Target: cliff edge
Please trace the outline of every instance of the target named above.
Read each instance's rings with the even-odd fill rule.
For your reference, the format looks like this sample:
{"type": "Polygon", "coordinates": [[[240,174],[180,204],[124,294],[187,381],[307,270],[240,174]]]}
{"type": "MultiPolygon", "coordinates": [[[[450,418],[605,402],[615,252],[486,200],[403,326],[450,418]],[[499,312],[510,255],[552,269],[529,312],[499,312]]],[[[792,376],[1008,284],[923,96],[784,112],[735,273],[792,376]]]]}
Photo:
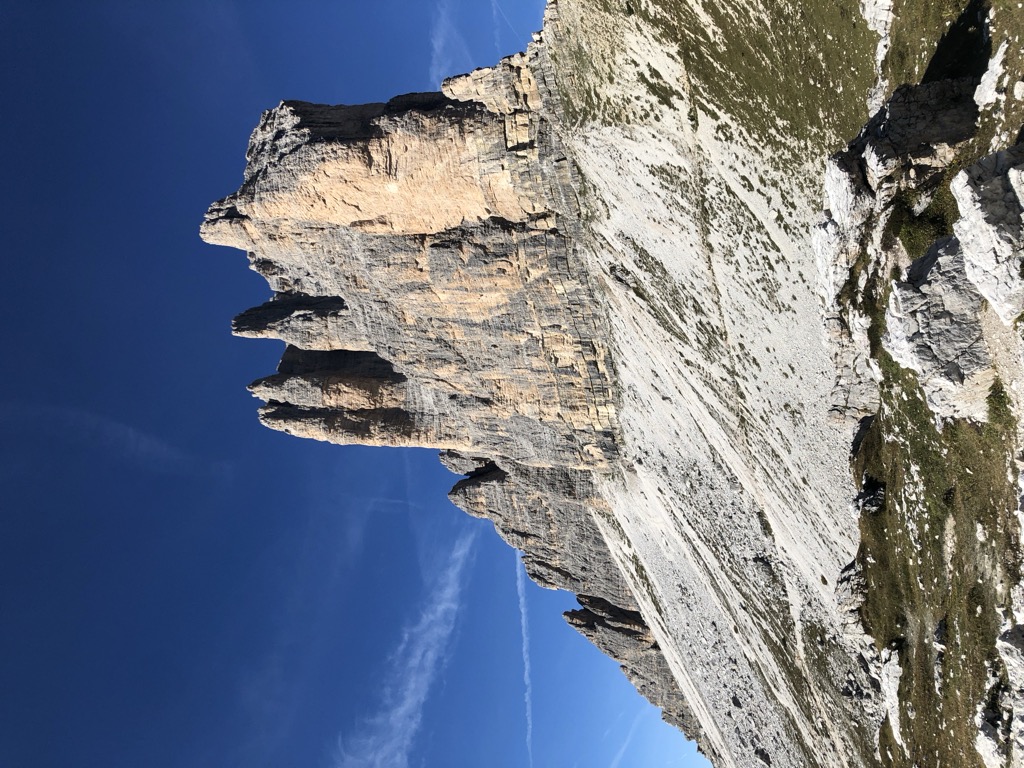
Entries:
{"type": "Polygon", "coordinates": [[[581,607],[567,621],[620,663],[634,684],[718,766],[1020,765],[1024,698],[1017,477],[1019,392],[1024,385],[1024,351],[1014,323],[1024,304],[1019,170],[1024,160],[1012,137],[1024,114],[1008,94],[1024,95],[1024,64],[1007,43],[1024,25],[1010,7],[902,2],[805,4],[639,0],[551,0],[543,29],[527,51],[444,83],[440,93],[403,95],[384,104],[333,107],[288,101],[265,113],[251,138],[242,188],[210,207],[202,228],[204,240],[244,250],[275,298],[236,317],[236,334],[287,342],[277,373],[252,383],[264,424],[291,434],[338,443],[434,447],[461,479],[450,497],[470,514],[491,519],[539,584],[576,593],[581,607]]]}
{"type": "Polygon", "coordinates": [[[446,466],[465,476],[450,492],[454,502],[471,514],[491,519],[504,540],[523,551],[526,570],[539,585],[576,592],[582,608],[566,616],[572,625],[624,664],[624,671],[673,723],[695,734],[698,728],[602,535],[598,519],[612,515],[597,489],[597,475],[610,472],[619,459],[607,320],[594,298],[596,290],[579,253],[583,241],[575,170],[542,110],[536,57],[521,55],[445,84],[444,93],[408,95],[377,105],[336,108],[288,101],[264,115],[250,142],[245,182],[238,192],[212,206],[201,231],[205,240],[247,251],[253,265],[276,291],[272,300],[235,318],[234,331],[243,337],[283,339],[288,344],[276,374],[252,383],[251,392],[266,402],[259,415],[265,425],[294,435],[339,443],[439,448],[446,466]]]}

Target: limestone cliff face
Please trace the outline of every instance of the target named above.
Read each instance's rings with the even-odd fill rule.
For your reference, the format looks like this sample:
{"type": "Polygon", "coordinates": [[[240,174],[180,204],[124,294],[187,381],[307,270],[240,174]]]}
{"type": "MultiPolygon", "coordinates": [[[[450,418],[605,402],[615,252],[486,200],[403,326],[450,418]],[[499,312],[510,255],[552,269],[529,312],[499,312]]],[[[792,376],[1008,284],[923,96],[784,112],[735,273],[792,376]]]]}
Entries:
{"type": "Polygon", "coordinates": [[[289,101],[265,113],[250,142],[245,182],[238,192],[212,206],[201,231],[207,241],[242,249],[275,291],[274,299],[235,318],[234,332],[246,337],[283,339],[288,344],[277,373],[252,383],[264,425],[293,434],[338,443],[436,447],[451,470],[468,475],[451,491],[453,500],[471,514],[492,519],[503,539],[523,551],[528,574],[541,585],[576,592],[585,608],[573,614],[571,624],[624,664],[624,670],[673,721],[694,734],[699,732],[595,520],[607,507],[593,478],[618,461],[607,321],[594,301],[595,289],[579,255],[581,222],[573,168],[540,103],[537,57],[520,55],[445,84],[444,93],[410,95],[379,105],[335,108],[289,101]]]}
{"type": "Polygon", "coordinates": [[[286,102],[264,114],[251,139],[243,187],[209,208],[203,238],[244,251],[275,292],[272,300],[235,318],[236,334],[288,342],[277,373],[251,384],[264,424],[296,435],[339,443],[434,447],[461,479],[450,495],[468,513],[493,520],[501,537],[520,550],[534,581],[579,595],[567,621],[620,662],[630,679],[719,766],[746,766],[1017,765],[1024,750],[1024,692],[1016,464],[1024,353],[1013,322],[1023,306],[1020,149],[1005,150],[1015,129],[1004,66],[1024,66],[1005,45],[1024,15],[1001,6],[1004,28],[983,23],[984,3],[930,28],[929,3],[843,0],[825,4],[684,0],[551,0],[542,35],[524,53],[443,84],[442,92],[353,107],[286,102]],[[939,46],[925,70],[922,44],[939,46]]]}
{"type": "Polygon", "coordinates": [[[279,375],[255,383],[253,391],[269,402],[262,419],[289,432],[339,442],[426,446],[500,455],[528,465],[600,466],[612,449],[613,407],[607,380],[608,352],[584,272],[574,266],[578,217],[569,165],[544,121],[526,109],[499,115],[476,103],[430,94],[399,98],[386,105],[348,108],[286,103],[266,114],[252,138],[245,184],[239,192],[212,207],[202,232],[209,241],[244,249],[277,293],[274,300],[237,318],[236,329],[243,336],[281,338],[291,345],[279,375]]]}
{"type": "MultiPolygon", "coordinates": [[[[542,41],[495,67],[445,82],[443,93],[403,96],[385,104],[338,108],[287,101],[264,115],[252,136],[243,187],[211,207],[201,232],[207,241],[244,250],[275,292],[274,299],[237,317],[234,330],[247,337],[284,339],[288,345],[277,373],[252,384],[264,424],[291,434],[339,443],[438,447],[449,467],[468,476],[452,490],[452,499],[471,514],[490,518],[506,541],[524,551],[528,573],[540,584],[574,591],[582,604],[568,622],[617,660],[634,683],[720,765],[856,765],[840,748],[815,757],[815,740],[825,733],[841,745],[853,731],[839,724],[862,709],[873,685],[858,654],[834,629],[831,583],[853,552],[833,513],[823,514],[819,487],[843,488],[834,468],[817,477],[795,462],[780,473],[777,451],[748,419],[756,412],[775,426],[777,404],[735,378],[747,335],[730,338],[738,318],[777,317],[783,308],[762,266],[734,293],[724,294],[723,273],[706,259],[715,244],[740,235],[742,212],[721,210],[716,233],[674,203],[659,226],[682,231],[682,238],[650,242],[653,211],[618,207],[630,222],[594,228],[592,206],[630,191],[617,177],[614,189],[594,174],[633,172],[645,184],[657,180],[646,157],[588,156],[593,147],[581,141],[571,153],[555,65],[542,41]],[[791,472],[805,478],[809,490],[785,500],[791,472]],[[861,694],[856,705],[833,684],[833,675],[861,694]],[[826,681],[815,681],[804,669],[811,663],[831,670],[826,681]],[[589,183],[607,186],[587,200],[578,196],[589,183]]],[[[687,148],[710,138],[693,135],[666,156],[667,167],[704,177],[712,191],[687,181],[687,195],[728,195],[730,188],[687,148]]],[[[768,247],[785,233],[774,225],[754,239],[768,247]]],[[[555,35],[568,34],[554,4],[547,25],[555,35]]],[[[638,147],[634,136],[616,143],[626,154],[638,147]]],[[[801,456],[821,446],[812,439],[801,456]]]]}

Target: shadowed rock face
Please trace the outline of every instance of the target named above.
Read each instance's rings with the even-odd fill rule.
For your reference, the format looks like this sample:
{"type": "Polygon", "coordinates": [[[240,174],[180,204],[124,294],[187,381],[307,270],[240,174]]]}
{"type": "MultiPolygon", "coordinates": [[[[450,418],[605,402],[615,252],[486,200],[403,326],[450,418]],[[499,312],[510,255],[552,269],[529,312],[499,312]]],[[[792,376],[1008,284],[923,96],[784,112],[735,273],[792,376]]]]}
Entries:
{"type": "MultiPolygon", "coordinates": [[[[437,447],[446,466],[464,475],[450,495],[469,514],[491,519],[539,585],[575,591],[582,608],[566,615],[570,624],[623,664],[624,673],[720,766],[855,767],[890,763],[889,735],[910,764],[926,765],[936,751],[909,752],[900,739],[930,715],[902,698],[913,673],[904,652],[867,635],[863,618],[878,605],[877,577],[859,526],[893,508],[894,487],[867,475],[850,479],[850,447],[898,444],[900,435],[877,436],[884,382],[875,355],[885,348],[926,387],[928,409],[976,417],[995,372],[1013,393],[1024,390],[1019,336],[1006,328],[1021,306],[1020,154],[1012,150],[969,165],[948,185],[999,83],[999,64],[962,71],[951,53],[918,85],[888,90],[881,66],[902,32],[889,1],[860,3],[868,28],[883,35],[874,54],[849,28],[858,4],[695,3],[564,0],[548,3],[544,40],[491,68],[449,80],[438,94],[412,94],[383,104],[331,107],[289,101],[266,113],[252,136],[242,189],[212,206],[202,229],[205,239],[244,250],[275,292],[274,299],[235,318],[236,334],[288,343],[277,373],[251,384],[265,425],[332,443],[437,447]],[[961,208],[950,238],[927,243],[913,260],[893,238],[892,209],[914,222],[942,185],[961,208]],[[820,216],[821,170],[833,148],[863,125],[864,71],[875,69],[874,114],[854,141],[827,162],[824,184],[829,212],[820,216]],[[861,42],[838,65],[833,32],[861,42]]],[[[1007,620],[998,649],[1013,689],[999,706],[1024,712],[1016,625],[1007,620]]],[[[1024,745],[1024,718],[1015,716],[1014,739],[1024,745]]],[[[1003,732],[983,743],[1007,752],[1003,732]]],[[[973,709],[960,719],[973,739],[973,709]]],[[[960,538],[983,541],[973,526],[960,538]]]]}
{"type": "MultiPolygon", "coordinates": [[[[637,688],[720,765],[809,766],[820,733],[833,738],[853,708],[864,722],[875,717],[863,700],[852,704],[830,677],[842,675],[864,691],[871,686],[858,655],[834,629],[825,577],[851,558],[843,508],[817,495],[836,473],[797,458],[780,471],[779,449],[746,416],[756,406],[771,420],[779,405],[737,378],[733,362],[746,353],[729,326],[785,315],[776,284],[762,275],[784,234],[760,205],[740,211],[699,205],[702,196],[735,206],[734,180],[722,182],[701,149],[719,139],[664,129],[679,163],[684,201],[658,213],[621,204],[622,231],[597,230],[583,218],[577,192],[583,185],[554,122],[556,85],[545,46],[540,43],[492,68],[447,81],[442,94],[418,94],[375,105],[336,108],[289,101],[265,114],[251,137],[244,183],[238,192],[212,205],[201,230],[205,240],[244,250],[276,295],[235,319],[236,334],[284,340],[288,345],[277,372],[251,384],[267,427],[340,444],[437,447],[447,467],[468,476],[453,487],[451,499],[470,514],[491,519],[504,540],[523,551],[527,572],[538,584],[579,594],[582,609],[567,614],[569,623],[617,661],[637,688]],[[805,671],[812,663],[828,668],[828,680],[810,682],[805,671]],[[732,259],[729,242],[766,252],[732,259]],[[643,237],[664,232],[672,238],[640,247],[643,237]]],[[[588,159],[588,182],[616,167],[658,187],[669,180],[609,151],[588,159]]],[[[819,765],[850,765],[836,736],[837,747],[816,758],[819,765]]],[[[638,137],[600,136],[625,152],[639,148],[638,137]]],[[[780,354],[763,343],[766,365],[780,354]]],[[[806,355],[808,374],[822,356],[806,355]]]]}
{"type": "Polygon", "coordinates": [[[568,615],[569,623],[622,663],[626,673],[671,722],[695,731],[688,709],[594,518],[608,506],[595,489],[595,473],[607,472],[618,456],[607,326],[577,252],[581,225],[572,167],[539,106],[538,62],[522,55],[446,83],[445,93],[404,96],[382,104],[339,108],[288,101],[264,114],[250,141],[245,181],[240,191],[212,205],[201,230],[205,240],[242,249],[276,292],[271,301],[238,315],[232,328],[241,337],[282,339],[288,343],[277,373],[254,382],[249,389],[266,403],[259,411],[264,425],[295,435],[337,443],[437,447],[452,470],[467,475],[450,493],[454,502],[475,516],[491,519],[504,540],[523,551],[528,574],[543,586],[585,594],[584,609],[568,615]]]}

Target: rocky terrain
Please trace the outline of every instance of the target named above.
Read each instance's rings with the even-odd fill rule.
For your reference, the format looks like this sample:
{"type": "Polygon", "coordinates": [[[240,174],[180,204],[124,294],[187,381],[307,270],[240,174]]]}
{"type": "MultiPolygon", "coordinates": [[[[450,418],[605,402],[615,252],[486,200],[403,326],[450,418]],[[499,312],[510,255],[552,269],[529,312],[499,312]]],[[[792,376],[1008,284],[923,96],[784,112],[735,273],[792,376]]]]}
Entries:
{"type": "Polygon", "coordinates": [[[574,591],[581,605],[566,620],[621,664],[634,684],[718,766],[1023,765],[1024,761],[1024,659],[1017,460],[1024,348],[1015,322],[1024,308],[1021,211],[1024,151],[1014,146],[1024,121],[1023,13],[1013,4],[833,0],[827,3],[675,0],[550,0],[543,30],[526,52],[445,82],[441,93],[401,96],[385,104],[335,107],[288,101],[265,113],[251,138],[243,187],[209,208],[202,237],[244,251],[275,292],[273,300],[236,318],[236,334],[288,342],[277,373],[252,384],[264,424],[292,434],[340,443],[435,447],[461,479],[451,496],[468,513],[491,519],[540,585],[574,591]]]}

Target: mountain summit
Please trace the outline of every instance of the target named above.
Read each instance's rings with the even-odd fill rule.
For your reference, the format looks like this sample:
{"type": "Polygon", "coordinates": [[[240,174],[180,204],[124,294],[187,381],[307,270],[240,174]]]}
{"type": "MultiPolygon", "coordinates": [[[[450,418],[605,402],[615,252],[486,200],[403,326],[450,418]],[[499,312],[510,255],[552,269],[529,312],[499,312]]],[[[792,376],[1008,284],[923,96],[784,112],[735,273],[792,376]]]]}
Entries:
{"type": "Polygon", "coordinates": [[[450,495],[467,513],[491,519],[539,585],[576,592],[581,608],[566,614],[718,766],[1024,766],[1024,629],[1018,477],[1024,346],[1016,321],[1024,310],[1024,149],[1016,145],[1024,124],[1024,14],[1015,3],[837,0],[824,3],[675,0],[550,0],[543,29],[526,51],[444,83],[441,92],[400,96],[384,104],[329,106],[287,101],[264,114],[250,141],[243,186],[209,208],[203,239],[246,251],[275,298],[235,318],[236,334],[287,342],[277,373],[252,383],[263,424],[295,435],[333,442],[438,448],[447,467],[464,475],[450,495]]]}

